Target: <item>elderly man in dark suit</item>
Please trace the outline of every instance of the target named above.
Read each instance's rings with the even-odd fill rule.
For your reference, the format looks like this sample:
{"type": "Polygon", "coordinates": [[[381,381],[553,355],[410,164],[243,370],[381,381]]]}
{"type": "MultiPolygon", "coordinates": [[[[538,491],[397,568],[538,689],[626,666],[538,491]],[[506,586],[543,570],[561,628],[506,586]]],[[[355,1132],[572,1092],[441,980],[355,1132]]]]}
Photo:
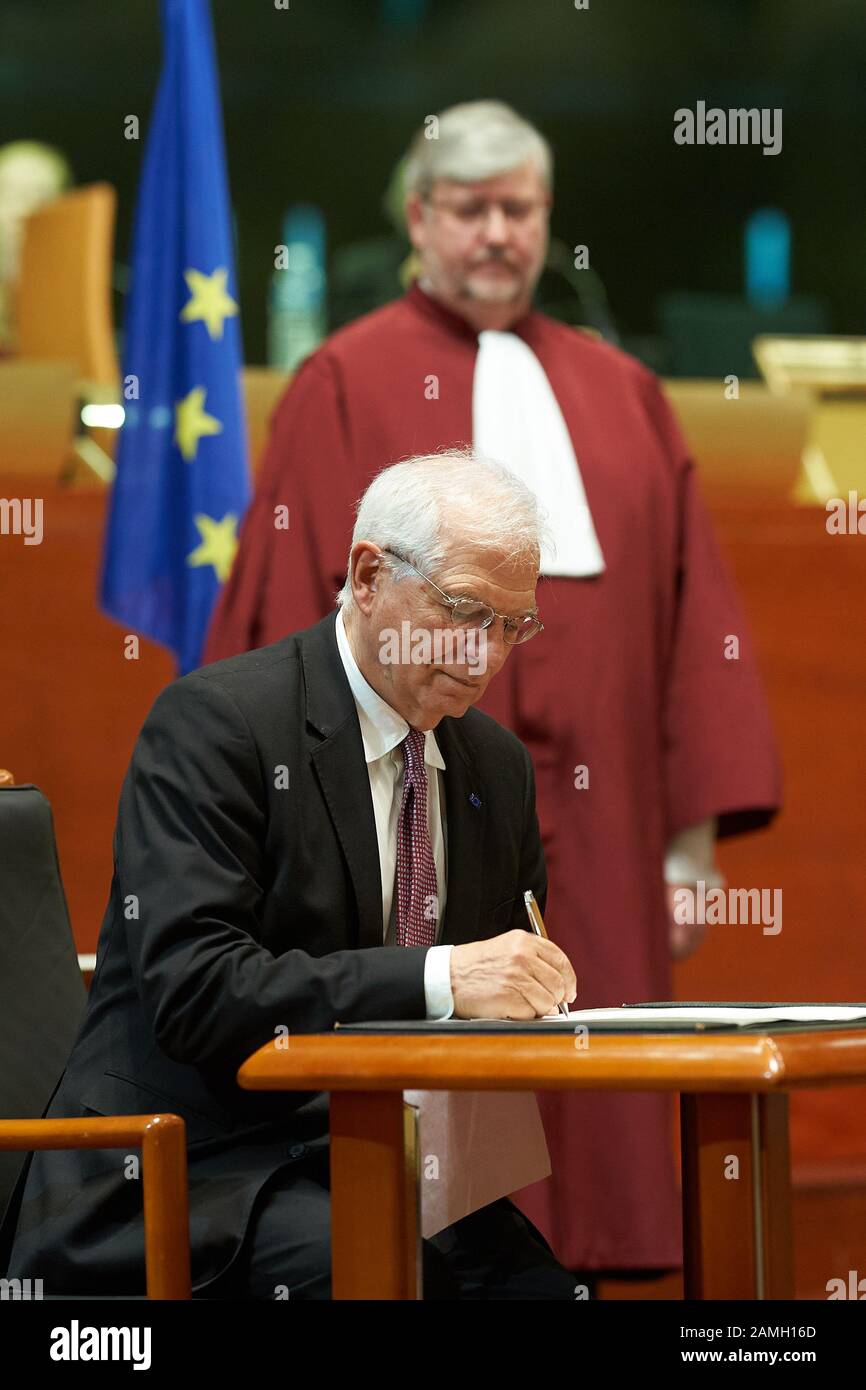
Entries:
{"type": "MultiPolygon", "coordinates": [[[[122,790],[114,844],[115,868],[86,1017],[47,1114],[54,1116],[172,1111],[184,1117],[188,1133],[193,1290],[200,1297],[268,1298],[284,1287],[292,1299],[330,1297],[327,1094],[243,1093],[235,1083],[238,1064],[277,1033],[329,1031],[337,1021],[463,1017],[534,1018],[575,997],[575,973],[560,949],[526,931],[522,891],[530,887],[543,907],[546,885],[530,758],[518,739],[472,707],[515,646],[540,632],[535,596],[542,525],[532,493],[506,470],[460,451],[398,464],[377,475],[361,502],[338,611],[305,632],[190,674],[164,689],[142,728],[122,790]]],[[[7,1234],[16,1227],[8,1274],[40,1276],[48,1293],[143,1292],[141,1191],[116,1151],[43,1151],[32,1156],[7,1215],[7,1234]]],[[[574,1283],[537,1231],[507,1198],[500,1198],[423,1242],[425,1298],[574,1298],[574,1283]]]]}

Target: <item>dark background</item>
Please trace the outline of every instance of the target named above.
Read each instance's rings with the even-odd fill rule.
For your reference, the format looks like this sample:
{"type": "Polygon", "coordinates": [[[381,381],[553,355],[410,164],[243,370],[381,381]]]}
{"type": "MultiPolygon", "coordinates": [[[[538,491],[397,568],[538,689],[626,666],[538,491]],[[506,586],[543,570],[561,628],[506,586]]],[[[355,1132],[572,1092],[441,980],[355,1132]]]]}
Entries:
{"type": "MultiPolygon", "coordinates": [[[[571,0],[361,0],[292,0],[289,11],[275,10],[273,0],[214,0],[212,6],[219,59],[247,360],[264,360],[266,295],[283,212],[291,201],[320,204],[327,218],[329,250],[388,231],[380,200],[392,169],[423,117],[459,100],[494,96],[510,102],[542,128],[556,155],[556,202],[551,229],[568,244],[586,243],[624,334],[649,334],[656,328],[656,297],[668,290],[741,290],[744,218],[761,206],[777,206],[790,216],[793,232],[792,289],[825,296],[835,332],[862,333],[866,316],[866,157],[866,5],[863,0],[590,0],[589,11],[576,11],[571,0]],[[760,147],[679,147],[673,142],[673,111],[701,100],[715,106],[783,107],[783,148],[779,156],[764,156],[760,147]]],[[[0,142],[32,136],[60,146],[72,161],[77,183],[106,179],[119,189],[118,259],[125,262],[143,143],[123,139],[124,116],[139,114],[144,138],[159,70],[160,48],[158,0],[0,0],[0,142]]]]}

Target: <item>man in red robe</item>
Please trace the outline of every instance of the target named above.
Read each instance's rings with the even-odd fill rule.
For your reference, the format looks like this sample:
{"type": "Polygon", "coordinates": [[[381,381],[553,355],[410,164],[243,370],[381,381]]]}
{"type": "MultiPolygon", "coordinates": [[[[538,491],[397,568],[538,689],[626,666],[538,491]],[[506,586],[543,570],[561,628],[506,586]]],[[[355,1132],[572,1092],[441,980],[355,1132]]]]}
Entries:
{"type": "MultiPolygon", "coordinates": [[[[402,298],[337,332],[303,364],[279,405],[232,572],[215,613],[206,654],[209,661],[270,642],[313,623],[330,610],[346,575],[345,524],[356,501],[378,469],[403,457],[471,442],[509,465],[534,487],[548,511],[555,543],[543,557],[538,599],[546,631],[512,660],[481,706],[526,742],[536,767],[538,809],[549,875],[547,930],[576,966],[579,1008],[671,998],[670,957],[694,950],[704,929],[672,921],[672,896],[677,884],[716,883],[713,840],[767,823],[778,805],[778,771],[769,720],[744,621],[696,487],[694,468],[657,379],[633,357],[531,309],[546,250],[551,180],[550,148],[536,130],[501,103],[476,101],[429,119],[413,144],[407,168],[407,222],[423,273],[402,298]]],[[[561,1092],[539,1095],[553,1173],[517,1198],[568,1268],[583,1271],[669,1269],[681,1262],[680,1212],[671,1147],[671,1108],[665,1095],[561,1092]]]]}

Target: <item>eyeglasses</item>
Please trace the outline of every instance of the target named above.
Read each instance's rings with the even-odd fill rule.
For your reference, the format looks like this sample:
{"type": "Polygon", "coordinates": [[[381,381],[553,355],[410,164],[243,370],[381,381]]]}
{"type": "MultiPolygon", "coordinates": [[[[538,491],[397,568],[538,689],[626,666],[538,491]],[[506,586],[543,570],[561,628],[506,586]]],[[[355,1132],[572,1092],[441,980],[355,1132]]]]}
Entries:
{"type": "Polygon", "coordinates": [[[539,211],[550,206],[550,198],[488,200],[478,199],[457,201],[428,197],[427,205],[447,211],[455,220],[468,227],[486,224],[491,208],[500,208],[506,220],[517,226],[527,225],[539,211]]]}
{"type": "Polygon", "coordinates": [[[411,569],[440,595],[444,605],[450,609],[452,622],[465,629],[488,629],[496,617],[502,617],[504,628],[503,633],[505,642],[512,645],[524,643],[544,630],[543,624],[535,612],[518,617],[498,613],[485,603],[470,597],[452,597],[447,594],[404,556],[395,551],[382,551],[400,561],[411,569]]]}

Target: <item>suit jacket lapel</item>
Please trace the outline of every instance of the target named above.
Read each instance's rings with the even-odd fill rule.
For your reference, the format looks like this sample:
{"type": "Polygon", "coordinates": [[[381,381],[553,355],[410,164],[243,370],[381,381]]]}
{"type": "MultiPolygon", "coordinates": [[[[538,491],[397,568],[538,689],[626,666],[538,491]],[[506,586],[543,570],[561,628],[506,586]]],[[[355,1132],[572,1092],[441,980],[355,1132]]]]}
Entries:
{"type": "Polygon", "coordinates": [[[357,713],[336,644],[335,612],[302,635],[301,648],[306,690],[306,718],[322,739],[312,748],[312,764],[345,856],[355,892],[358,914],[360,948],[383,945],[382,894],[379,854],[369,779],[357,713]]]}
{"type": "Polygon", "coordinates": [[[446,907],[439,940],[440,944],[457,944],[477,939],[483,865],[484,834],[487,811],[484,790],[480,782],[470,747],[456,720],[446,716],[434,730],[446,765],[443,773],[447,826],[447,890],[446,907]]]}

